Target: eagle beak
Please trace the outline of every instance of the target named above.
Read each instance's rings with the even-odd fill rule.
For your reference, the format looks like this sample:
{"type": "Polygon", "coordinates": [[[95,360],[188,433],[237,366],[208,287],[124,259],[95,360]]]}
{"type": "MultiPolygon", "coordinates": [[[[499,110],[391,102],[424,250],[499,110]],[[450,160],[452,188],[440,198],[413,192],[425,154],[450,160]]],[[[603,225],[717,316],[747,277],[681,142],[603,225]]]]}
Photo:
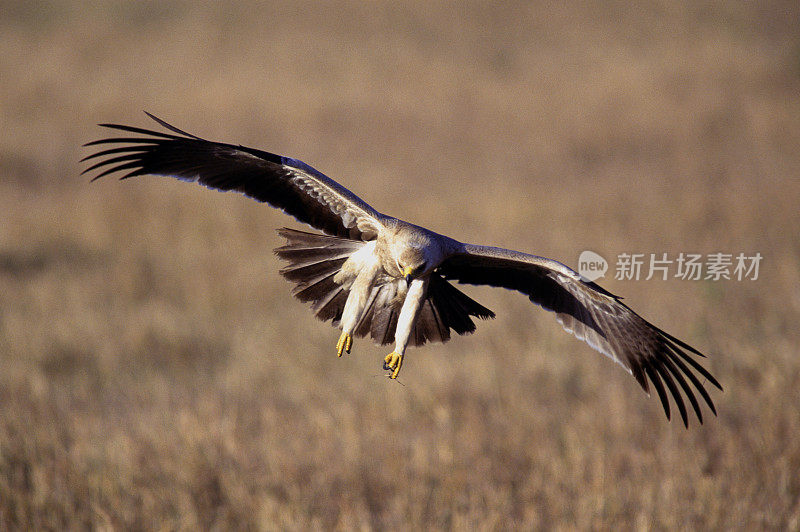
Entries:
{"type": "Polygon", "coordinates": [[[402,272],[407,285],[411,285],[410,284],[412,280],[412,275],[413,269],[410,267],[406,267],[402,272]]]}

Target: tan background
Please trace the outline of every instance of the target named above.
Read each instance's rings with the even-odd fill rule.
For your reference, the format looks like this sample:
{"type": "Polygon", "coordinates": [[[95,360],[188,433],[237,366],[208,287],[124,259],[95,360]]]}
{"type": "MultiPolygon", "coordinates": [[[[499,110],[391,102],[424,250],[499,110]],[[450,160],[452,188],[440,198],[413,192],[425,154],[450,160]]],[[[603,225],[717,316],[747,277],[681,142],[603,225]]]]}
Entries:
{"type": "Polygon", "coordinates": [[[800,528],[800,365],[798,358],[800,303],[800,36],[797,2],[630,2],[405,4],[387,3],[0,2],[0,527],[87,525],[127,528],[253,527],[417,528],[713,528],[800,528]],[[699,426],[666,421],[655,397],[648,399],[624,371],[561,331],[552,318],[517,294],[471,287],[466,291],[499,314],[472,337],[410,351],[399,384],[381,377],[385,349],[357,340],[351,357],[335,358],[336,332],[291,298],[271,250],[281,243],[273,228],[299,225],[280,213],[237,196],[152,177],[122,182],[81,178],[82,143],[107,134],[94,124],[113,121],[152,128],[144,109],[196,134],[299,157],[350,187],[378,209],[455,237],[547,255],[575,267],[579,252],[590,248],[613,261],[617,253],[762,253],[758,281],[602,281],[645,317],[709,354],[707,364],[726,389],[713,393],[720,415],[699,426]]]}

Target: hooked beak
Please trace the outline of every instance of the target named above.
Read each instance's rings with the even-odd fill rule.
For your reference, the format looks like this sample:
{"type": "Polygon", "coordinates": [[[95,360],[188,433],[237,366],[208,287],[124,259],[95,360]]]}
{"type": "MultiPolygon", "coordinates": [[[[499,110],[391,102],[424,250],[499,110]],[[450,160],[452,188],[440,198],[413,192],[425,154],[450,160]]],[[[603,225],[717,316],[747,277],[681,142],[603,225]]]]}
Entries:
{"type": "Polygon", "coordinates": [[[405,280],[407,284],[407,286],[411,284],[412,279],[412,275],[411,275],[413,270],[411,267],[407,267],[402,271],[405,280]]]}

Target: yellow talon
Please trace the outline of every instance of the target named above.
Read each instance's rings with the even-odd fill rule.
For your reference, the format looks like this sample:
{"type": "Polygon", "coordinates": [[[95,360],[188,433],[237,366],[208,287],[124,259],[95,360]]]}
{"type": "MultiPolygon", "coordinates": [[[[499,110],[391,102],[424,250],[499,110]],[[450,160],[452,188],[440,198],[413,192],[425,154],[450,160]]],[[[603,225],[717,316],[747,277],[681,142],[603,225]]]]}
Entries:
{"type": "Polygon", "coordinates": [[[340,357],[342,356],[343,352],[350,353],[352,344],[352,336],[348,334],[343,332],[340,336],[336,346],[337,352],[337,356],[340,357]]]}
{"type": "Polygon", "coordinates": [[[403,355],[396,352],[393,352],[385,357],[384,369],[393,370],[389,377],[391,379],[396,379],[399,373],[400,369],[402,365],[403,355]]]}

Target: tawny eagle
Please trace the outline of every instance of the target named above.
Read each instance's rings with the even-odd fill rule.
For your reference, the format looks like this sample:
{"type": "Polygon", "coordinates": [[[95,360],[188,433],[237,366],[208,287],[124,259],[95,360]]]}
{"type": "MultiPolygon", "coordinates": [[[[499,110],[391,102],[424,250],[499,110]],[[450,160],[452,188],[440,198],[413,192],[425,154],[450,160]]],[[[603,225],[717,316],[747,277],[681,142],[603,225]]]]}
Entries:
{"type": "Polygon", "coordinates": [[[647,322],[612,294],[556,260],[500,248],[463,243],[427,229],[378,212],[346,188],[300,160],[242,146],[209,141],[180,130],[147,113],[170,133],[114,124],[99,125],[136,136],[106,138],[85,144],[89,146],[117,145],[88,155],[84,160],[102,158],[83,172],[103,169],[94,179],[116,172],[125,172],[121,179],[148,174],[173,177],[223,191],[235,191],[279,209],[325,234],[283,228],[278,231],[287,243],[274,251],[289,264],[279,272],[296,285],[292,295],[310,304],[318,319],[329,321],[342,331],[335,348],[338,356],[351,350],[353,336],[372,338],[378,344],[396,344],[382,364],[393,380],[398,377],[407,347],[450,339],[451,330],[460,335],[476,330],[472,318],[491,319],[495,314],[449,283],[496,286],[521,292],[536,304],[553,313],[563,328],[624,367],[648,393],[652,382],[668,418],[671,414],[667,391],[671,394],[686,427],[688,423],[684,394],[702,424],[702,412],[694,391],[698,392],[715,415],[715,408],[702,379],[721,389],[716,379],[694,358],[701,352],[647,322]]]}

